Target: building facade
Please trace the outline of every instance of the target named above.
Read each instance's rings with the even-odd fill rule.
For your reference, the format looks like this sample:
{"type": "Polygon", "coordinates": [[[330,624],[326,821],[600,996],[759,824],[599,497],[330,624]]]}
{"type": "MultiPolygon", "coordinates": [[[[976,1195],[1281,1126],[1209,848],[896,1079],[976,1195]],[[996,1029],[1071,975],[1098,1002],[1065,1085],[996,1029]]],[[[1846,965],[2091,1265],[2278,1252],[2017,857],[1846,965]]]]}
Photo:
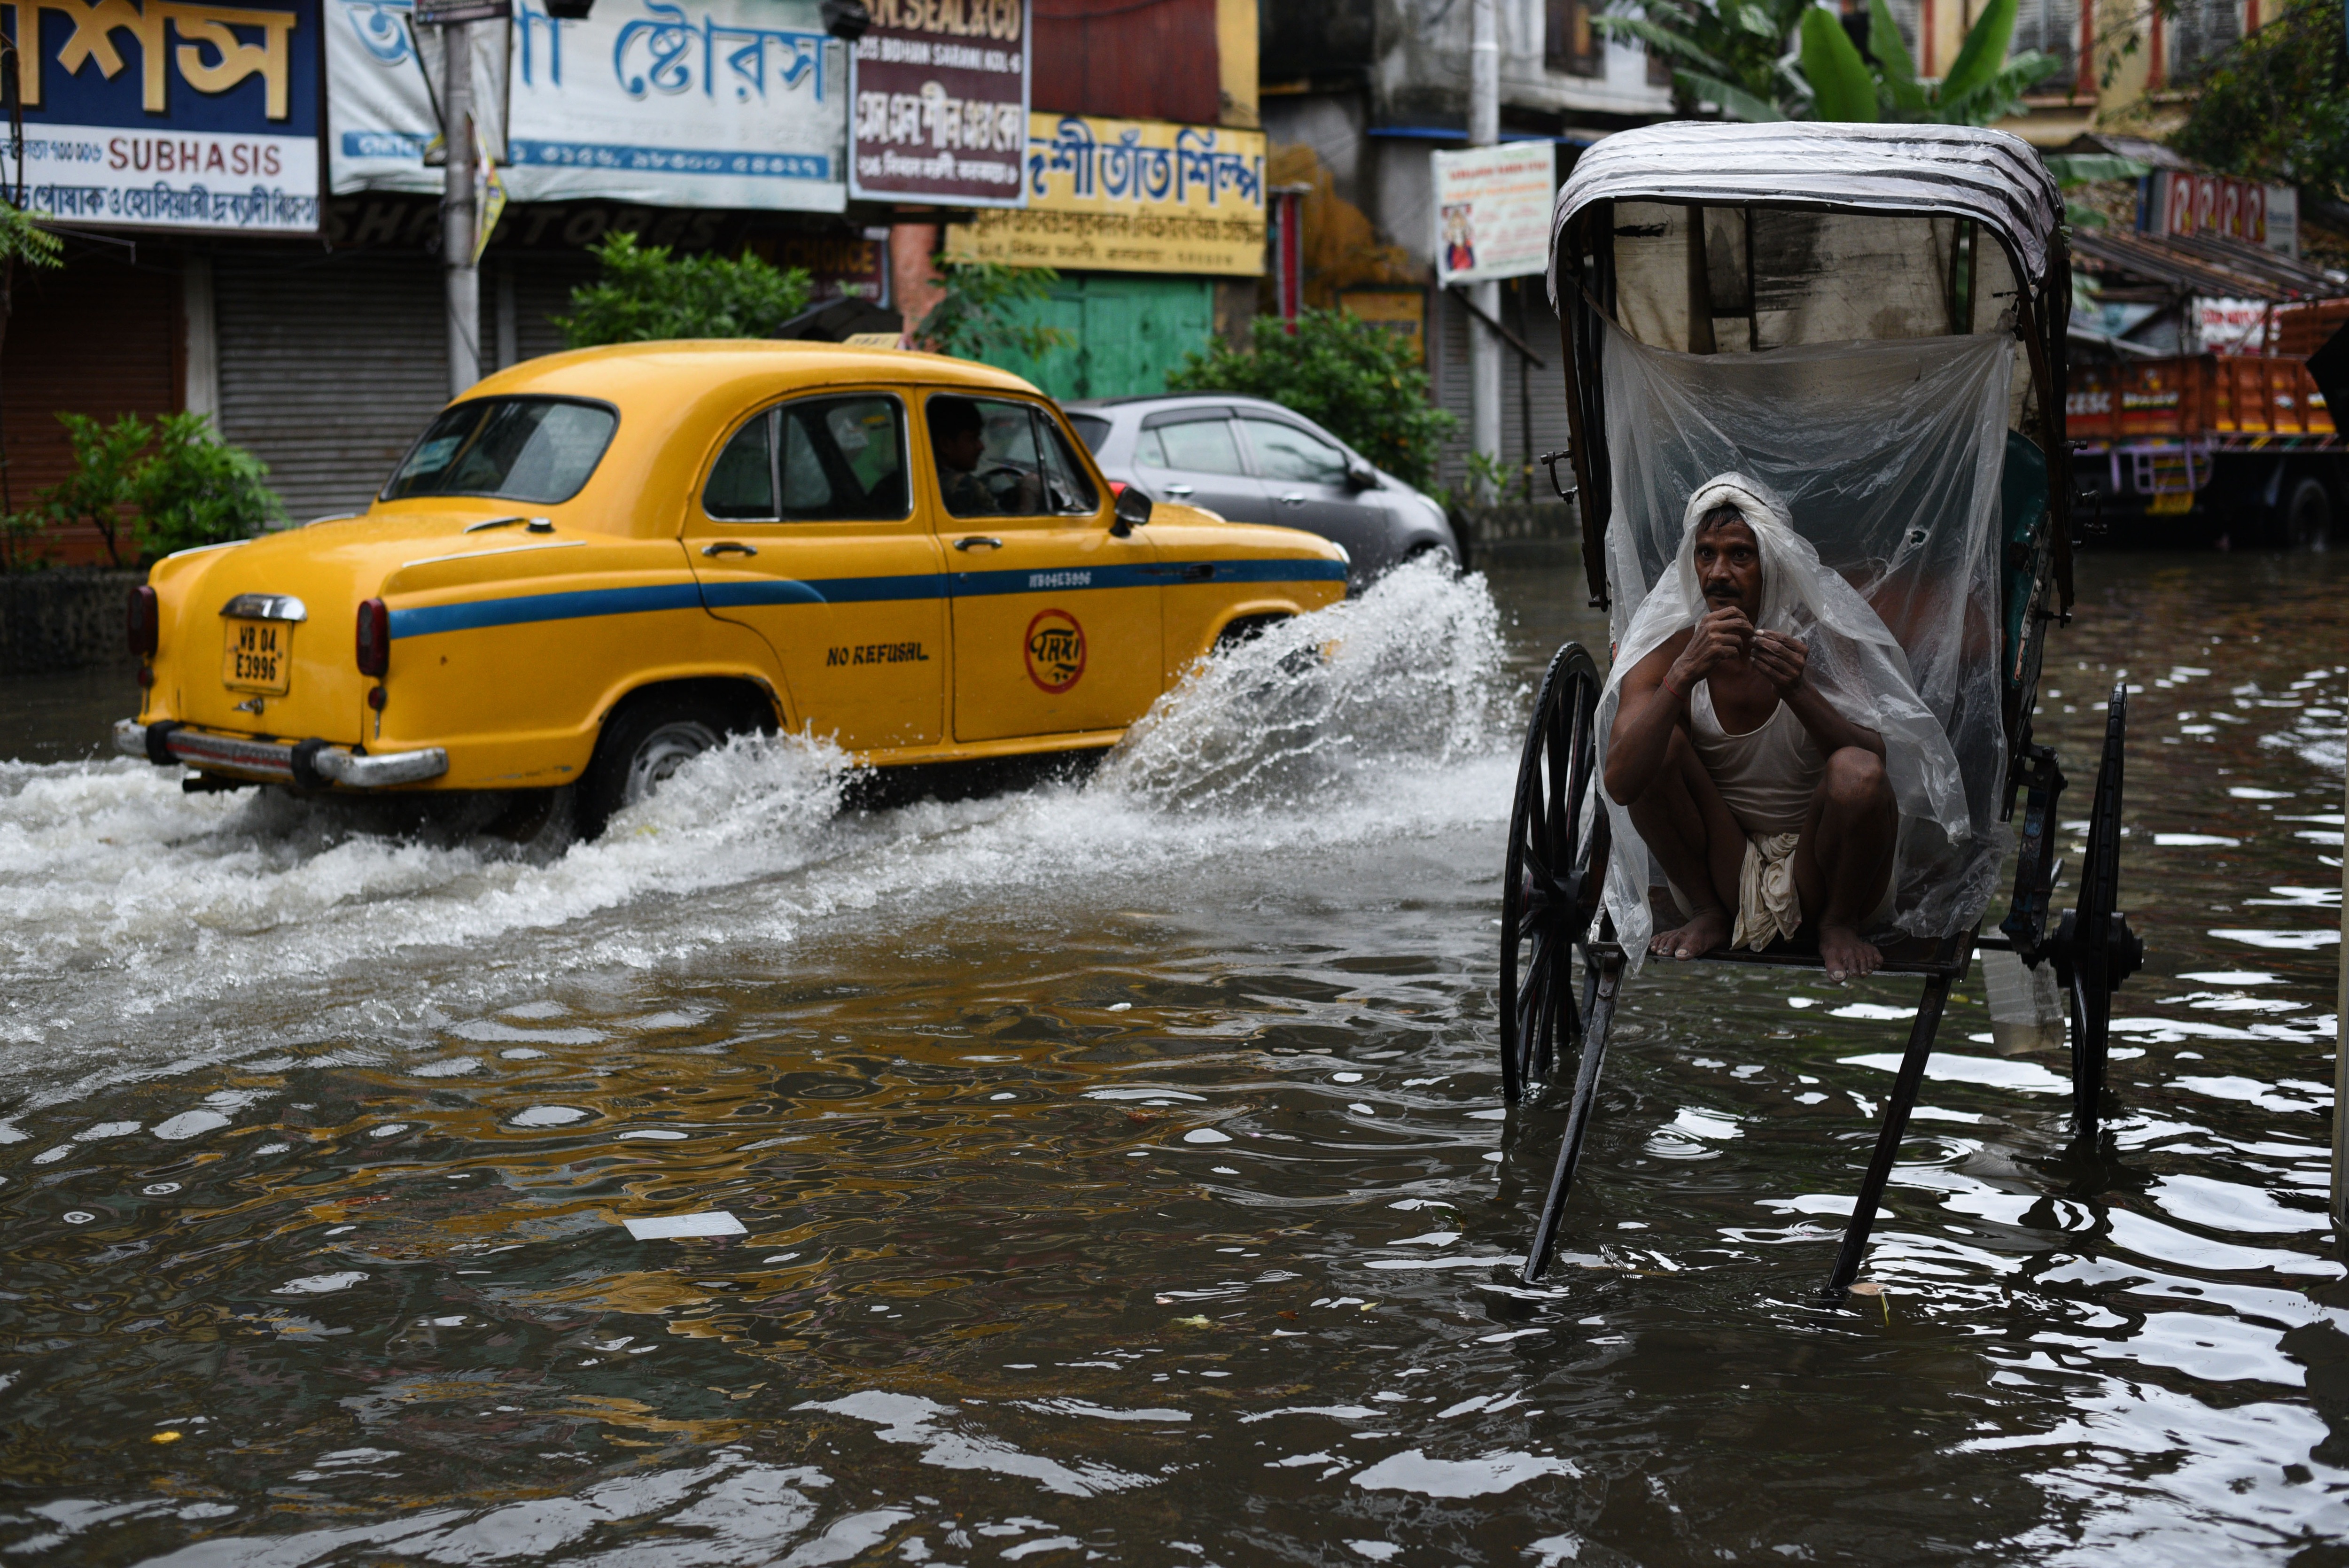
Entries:
{"type": "MultiPolygon", "coordinates": [[[[1356,309],[1420,338],[1439,402],[1461,421],[1440,462],[1441,481],[1458,487],[1466,480],[1470,315],[1459,294],[1433,286],[1436,229],[1431,154],[1466,146],[1470,14],[1457,0],[1263,0],[1262,28],[1263,116],[1273,185],[1301,189],[1305,304],[1356,309]]],[[[1609,36],[1582,0],[1498,0],[1502,139],[1545,139],[1556,144],[1556,175],[1562,182],[1579,150],[1609,132],[1670,116],[1670,75],[1640,47],[1609,36]]],[[[1567,444],[1557,321],[1538,276],[1503,284],[1501,325],[1514,342],[1505,348],[1503,459],[1538,500],[1547,480],[1527,475],[1536,456],[1567,444]]]]}

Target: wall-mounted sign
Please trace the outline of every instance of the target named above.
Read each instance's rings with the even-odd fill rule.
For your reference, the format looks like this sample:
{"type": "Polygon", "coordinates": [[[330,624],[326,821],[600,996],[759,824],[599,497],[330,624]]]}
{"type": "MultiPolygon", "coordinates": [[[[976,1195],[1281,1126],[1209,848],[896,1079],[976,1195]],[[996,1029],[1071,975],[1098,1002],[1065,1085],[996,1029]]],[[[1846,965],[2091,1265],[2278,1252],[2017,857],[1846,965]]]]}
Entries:
{"type": "Polygon", "coordinates": [[[980,212],[970,224],[949,226],[946,253],[951,257],[1075,269],[1261,276],[1266,267],[1266,137],[1257,131],[1038,113],[1030,116],[1026,167],[1027,211],[980,212]]]}
{"type": "MultiPolygon", "coordinates": [[[[474,78],[484,120],[502,119],[503,182],[514,202],[599,200],[675,207],[840,211],[846,204],[842,154],[847,108],[845,47],[823,34],[815,0],[601,0],[586,20],[551,17],[538,0],[518,0],[509,25],[473,27],[474,78]]],[[[328,0],[333,191],[438,191],[441,176],[424,158],[435,137],[440,33],[413,26],[409,0],[328,0]]]]}
{"type": "Polygon", "coordinates": [[[1391,334],[1406,345],[1415,363],[1425,365],[1425,336],[1426,296],[1423,290],[1391,288],[1357,288],[1340,291],[1339,306],[1344,311],[1391,334]]]}
{"type": "Polygon", "coordinates": [[[2266,352],[2274,307],[2262,300],[2196,297],[2192,302],[2198,351],[2223,356],[2258,356],[2266,352]]]}
{"type": "Polygon", "coordinates": [[[1028,142],[1030,55],[1029,0],[870,0],[874,24],[854,46],[849,188],[858,198],[1010,208],[1026,204],[1021,167],[1028,142]]]}
{"type": "Polygon", "coordinates": [[[32,45],[19,52],[16,88],[26,114],[23,173],[29,207],[65,222],[138,228],[297,234],[316,232],[319,223],[320,0],[241,0],[234,7],[165,0],[106,0],[89,7],[68,0],[9,0],[13,36],[32,45]]]}
{"type": "Polygon", "coordinates": [[[2157,204],[2158,231],[2170,235],[2220,234],[2297,255],[2297,191],[2291,186],[2268,186],[2227,176],[2170,170],[2153,177],[2149,195],[2157,204]]]}
{"type": "Polygon", "coordinates": [[[1547,260],[1548,223],[1557,186],[1554,145],[1547,140],[1529,140],[1433,154],[1435,218],[1433,258],[1440,284],[1490,281],[1544,273],[1547,260]]]}

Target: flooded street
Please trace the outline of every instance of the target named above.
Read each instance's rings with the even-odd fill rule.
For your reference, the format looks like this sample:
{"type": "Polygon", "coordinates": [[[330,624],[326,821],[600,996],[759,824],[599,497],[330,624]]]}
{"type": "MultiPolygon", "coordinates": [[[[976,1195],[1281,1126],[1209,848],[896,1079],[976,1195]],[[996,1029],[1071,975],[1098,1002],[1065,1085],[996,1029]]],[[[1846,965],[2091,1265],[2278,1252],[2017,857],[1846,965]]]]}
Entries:
{"type": "Polygon", "coordinates": [[[2149,957],[2116,1002],[2113,1148],[2069,1154],[2066,1059],[1995,1052],[1979,975],[1954,997],[1867,1268],[1889,1294],[1864,1313],[1816,1308],[1921,983],[1652,965],[1630,988],[1554,1275],[1541,1291],[1512,1285],[1562,1119],[1500,1110],[1494,1000],[1503,831],[1529,684],[1564,637],[1606,642],[1576,570],[1398,579],[1326,614],[1326,661],[1261,645],[1155,715],[1095,776],[956,804],[846,810],[838,758],[794,741],[746,742],[702,759],[594,845],[376,831],[349,807],[181,791],[175,775],[98,751],[133,688],[103,675],[0,687],[0,1554],[70,1564],[1458,1563],[2349,1563],[2349,1287],[2326,1212],[2349,647],[2343,556],[2087,556],[2076,623],[2051,644],[2038,728],[2070,774],[2064,817],[2083,831],[2109,685],[2133,689],[2122,895],[2149,957]],[[643,1222],[721,1212],[695,1236],[643,1222]]]}

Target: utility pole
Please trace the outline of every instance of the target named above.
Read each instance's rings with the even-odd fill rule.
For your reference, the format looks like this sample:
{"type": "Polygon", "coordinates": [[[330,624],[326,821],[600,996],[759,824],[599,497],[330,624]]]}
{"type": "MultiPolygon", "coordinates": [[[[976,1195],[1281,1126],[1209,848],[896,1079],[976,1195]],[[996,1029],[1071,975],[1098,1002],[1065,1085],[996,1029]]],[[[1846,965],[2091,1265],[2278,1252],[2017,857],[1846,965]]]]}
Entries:
{"type": "MultiPolygon", "coordinates": [[[[1497,35],[1497,0],[1471,0],[1470,81],[1468,138],[1471,146],[1492,146],[1499,140],[1499,46],[1497,35]]],[[[1496,459],[1500,456],[1502,419],[1502,346],[1494,332],[1481,321],[1472,319],[1468,325],[1470,340],[1470,434],[1472,449],[1496,459]]],[[[1468,284],[1469,298],[1487,320],[1499,320],[1501,290],[1496,281],[1468,284]]]]}
{"type": "Polygon", "coordinates": [[[442,251],[446,291],[448,356],[451,397],[460,396],[480,379],[479,274],[474,261],[476,221],[475,163],[471,35],[474,23],[451,21],[440,26],[444,44],[443,139],[445,153],[442,251]]]}

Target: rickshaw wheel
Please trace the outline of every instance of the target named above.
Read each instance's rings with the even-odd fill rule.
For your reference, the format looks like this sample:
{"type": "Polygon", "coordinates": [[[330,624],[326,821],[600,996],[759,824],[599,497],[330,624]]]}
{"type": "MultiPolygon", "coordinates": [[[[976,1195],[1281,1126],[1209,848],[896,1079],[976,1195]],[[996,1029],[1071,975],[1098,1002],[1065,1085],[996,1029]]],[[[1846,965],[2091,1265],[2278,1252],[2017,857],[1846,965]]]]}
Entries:
{"type": "Polygon", "coordinates": [[[2097,774],[2076,906],[2063,917],[2053,948],[2058,964],[2058,978],[2070,995],[2075,1130],[2093,1134],[2100,1122],[2100,1099],[2105,1082],[2113,993],[2143,965],[2144,944],[2118,908],[2118,865],[2127,703],[2126,685],[2116,685],[2110,697],[2104,748],[2097,774]]]}
{"type": "Polygon", "coordinates": [[[1596,664],[1581,645],[1569,643],[1557,651],[1541,683],[1527,731],[1513,801],[1504,881],[1500,979],[1501,1052],[1505,1101],[1516,1106],[1529,1088],[1539,1088],[1565,1053],[1579,1047],[1598,970],[1586,946],[1601,901],[1609,840],[1608,813],[1597,799],[1596,714],[1601,683],[1596,664]],[[1579,1006],[1575,995],[1578,978],[1585,989],[1579,1006]]]}

